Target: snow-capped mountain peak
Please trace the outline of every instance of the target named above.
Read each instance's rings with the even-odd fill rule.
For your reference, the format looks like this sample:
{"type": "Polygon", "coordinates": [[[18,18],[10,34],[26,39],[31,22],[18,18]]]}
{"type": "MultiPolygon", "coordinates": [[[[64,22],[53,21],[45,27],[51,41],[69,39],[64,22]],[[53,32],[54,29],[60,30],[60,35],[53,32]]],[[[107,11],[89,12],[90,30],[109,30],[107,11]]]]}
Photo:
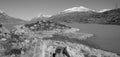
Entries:
{"type": "Polygon", "coordinates": [[[91,9],[90,9],[83,6],[79,6],[81,7],[77,7],[69,8],[63,11],[64,12],[75,12],[76,11],[81,12],[92,11],[96,11],[91,9]]]}
{"type": "Polygon", "coordinates": [[[51,17],[51,15],[45,15],[41,13],[40,14],[39,13],[37,17],[51,17]]]}
{"type": "Polygon", "coordinates": [[[101,10],[97,11],[100,13],[111,10],[112,9],[103,9],[101,10]]]}

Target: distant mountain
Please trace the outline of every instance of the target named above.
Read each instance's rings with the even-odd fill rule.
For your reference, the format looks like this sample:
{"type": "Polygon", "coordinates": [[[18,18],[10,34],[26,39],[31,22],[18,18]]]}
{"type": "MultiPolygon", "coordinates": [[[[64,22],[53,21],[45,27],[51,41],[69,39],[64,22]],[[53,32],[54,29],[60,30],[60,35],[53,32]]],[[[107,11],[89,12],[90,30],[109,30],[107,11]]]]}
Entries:
{"type": "Polygon", "coordinates": [[[96,11],[91,9],[90,9],[83,6],[79,6],[81,7],[77,7],[69,8],[63,11],[64,12],[77,12],[75,11],[80,12],[85,12],[92,11],[96,11]]]}
{"type": "Polygon", "coordinates": [[[107,24],[120,25],[120,8],[116,9],[107,10],[95,11],[77,11],[67,12],[55,15],[49,18],[51,20],[58,22],[65,22],[69,23],[73,22],[82,23],[90,23],[103,24],[107,24]]]}
{"type": "Polygon", "coordinates": [[[1,13],[0,11],[0,23],[13,23],[11,24],[15,23],[19,23],[26,22],[24,20],[17,18],[12,17],[3,12],[1,13]]]}
{"type": "MultiPolygon", "coordinates": [[[[60,15],[62,14],[75,12],[92,12],[96,11],[82,6],[78,7],[75,7],[66,9],[63,11],[55,15],[53,15],[54,16],[61,14],[60,15]]],[[[30,23],[33,22],[31,23],[42,20],[48,20],[51,16],[52,18],[52,15],[47,15],[42,14],[40,13],[39,15],[33,18],[30,22],[30,23]]]]}
{"type": "Polygon", "coordinates": [[[104,18],[105,18],[107,24],[109,24],[120,25],[120,8],[116,9],[115,9],[104,12],[101,14],[99,15],[104,18]]]}
{"type": "Polygon", "coordinates": [[[35,17],[31,20],[30,19],[29,23],[34,23],[34,22],[43,20],[50,19],[48,18],[52,16],[50,15],[45,15],[40,13],[39,15],[35,17]]]}
{"type": "Polygon", "coordinates": [[[45,15],[41,13],[36,17],[40,18],[38,17],[51,17],[51,15],[45,15]]]}
{"type": "Polygon", "coordinates": [[[26,22],[26,21],[23,20],[19,18],[15,18],[8,15],[4,12],[0,11],[0,23],[4,25],[2,26],[8,27],[8,29],[13,28],[14,25],[22,24],[26,22]]]}
{"type": "Polygon", "coordinates": [[[85,6],[82,6],[78,7],[74,7],[66,9],[63,11],[62,10],[63,13],[76,12],[98,12],[99,13],[111,10],[112,9],[107,9],[95,10],[89,8],[83,7],[85,6]]]}
{"type": "Polygon", "coordinates": [[[100,13],[105,12],[110,10],[112,9],[103,9],[98,11],[96,11],[100,13]]]}

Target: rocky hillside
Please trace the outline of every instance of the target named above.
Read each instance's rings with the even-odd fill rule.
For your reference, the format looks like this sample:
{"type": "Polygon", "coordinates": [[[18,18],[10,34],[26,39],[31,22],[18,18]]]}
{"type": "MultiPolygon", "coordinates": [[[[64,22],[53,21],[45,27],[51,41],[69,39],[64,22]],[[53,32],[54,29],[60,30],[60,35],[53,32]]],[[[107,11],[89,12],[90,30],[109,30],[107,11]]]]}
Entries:
{"type": "Polygon", "coordinates": [[[11,24],[18,23],[26,22],[24,20],[17,18],[12,17],[3,12],[4,13],[0,13],[0,23],[4,23],[9,24],[7,23],[11,24]]]}
{"type": "Polygon", "coordinates": [[[61,21],[59,22],[65,22],[70,23],[74,22],[81,23],[89,23],[102,24],[107,24],[116,25],[120,25],[120,8],[116,9],[114,9],[103,12],[97,12],[93,11],[81,12],[77,11],[64,13],[55,15],[49,18],[52,20],[57,22],[61,21]]]}
{"type": "Polygon", "coordinates": [[[0,24],[4,24],[2,25],[6,27],[6,28],[11,30],[12,28],[13,30],[13,26],[20,24],[22,24],[26,22],[27,21],[25,21],[21,19],[12,17],[8,15],[4,12],[0,12],[0,24]]]}
{"type": "MultiPolygon", "coordinates": [[[[0,37],[0,57],[120,57],[120,56],[115,53],[110,52],[99,49],[84,43],[81,41],[84,41],[89,38],[93,37],[93,34],[91,34],[79,32],[77,32],[81,30],[80,29],[69,27],[69,26],[58,23],[53,22],[48,20],[43,20],[33,23],[29,24],[21,25],[16,26],[16,30],[11,31],[8,33],[2,33],[2,31],[1,30],[0,37]],[[56,40],[54,39],[52,38],[56,38],[56,40]],[[72,38],[71,36],[72,34],[72,38]],[[78,44],[77,42],[78,40],[78,44]]],[[[0,29],[2,27],[1,25],[0,29]]]]}

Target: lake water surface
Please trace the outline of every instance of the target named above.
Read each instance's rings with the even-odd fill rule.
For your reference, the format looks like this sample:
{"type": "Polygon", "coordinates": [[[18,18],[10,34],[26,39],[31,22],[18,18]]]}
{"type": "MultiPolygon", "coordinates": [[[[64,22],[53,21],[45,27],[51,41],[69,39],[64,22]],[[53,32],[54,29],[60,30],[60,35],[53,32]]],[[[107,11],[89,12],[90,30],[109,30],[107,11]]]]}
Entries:
{"type": "Polygon", "coordinates": [[[68,24],[66,25],[71,25],[69,26],[80,28],[80,32],[90,33],[95,34],[95,38],[88,39],[89,41],[93,41],[101,47],[102,49],[107,50],[118,53],[120,54],[120,26],[114,25],[106,25],[92,24],[83,24],[71,23],[73,24],[68,24]]]}

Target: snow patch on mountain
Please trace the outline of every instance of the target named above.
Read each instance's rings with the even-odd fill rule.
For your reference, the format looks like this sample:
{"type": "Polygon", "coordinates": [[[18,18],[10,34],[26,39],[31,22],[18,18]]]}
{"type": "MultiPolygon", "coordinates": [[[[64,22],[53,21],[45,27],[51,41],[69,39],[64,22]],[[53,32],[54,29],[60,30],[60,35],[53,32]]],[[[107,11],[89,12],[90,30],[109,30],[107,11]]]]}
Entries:
{"type": "Polygon", "coordinates": [[[110,10],[112,9],[104,9],[97,11],[100,13],[105,12],[110,10]]]}
{"type": "Polygon", "coordinates": [[[45,15],[41,13],[40,14],[39,13],[37,17],[51,17],[51,15],[45,15]]]}
{"type": "Polygon", "coordinates": [[[76,11],[81,12],[94,11],[96,11],[91,9],[90,9],[83,6],[79,6],[81,7],[77,7],[69,8],[63,11],[64,12],[75,12],[76,11]]]}
{"type": "Polygon", "coordinates": [[[112,9],[107,9],[95,10],[87,8],[83,6],[79,6],[81,7],[75,7],[69,8],[61,12],[66,12],[64,13],[71,12],[89,12],[90,11],[100,13],[111,10],[112,9]]]}

